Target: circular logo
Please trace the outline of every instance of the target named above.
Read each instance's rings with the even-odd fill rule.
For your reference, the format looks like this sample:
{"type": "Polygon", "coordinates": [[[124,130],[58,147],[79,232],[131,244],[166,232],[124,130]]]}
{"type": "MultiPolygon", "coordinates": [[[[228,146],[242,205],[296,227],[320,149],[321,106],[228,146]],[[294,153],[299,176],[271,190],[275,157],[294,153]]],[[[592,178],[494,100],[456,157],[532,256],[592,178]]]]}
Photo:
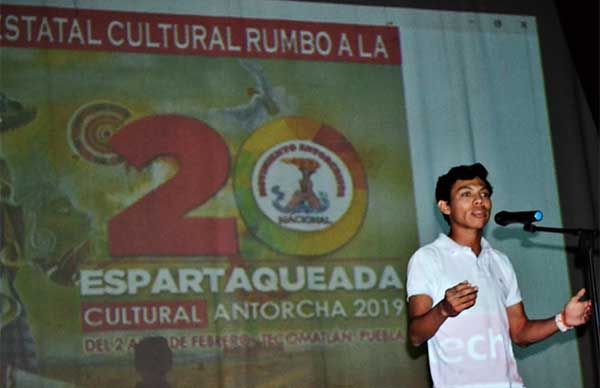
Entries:
{"type": "Polygon", "coordinates": [[[256,130],[246,141],[239,152],[234,179],[236,197],[241,214],[251,233],[268,245],[280,252],[299,255],[321,255],[336,249],[350,240],[360,228],[366,211],[367,195],[366,181],[361,164],[353,147],[341,133],[330,127],[302,117],[293,117],[276,121],[256,130]]]}
{"type": "Polygon", "coordinates": [[[122,163],[122,158],[112,150],[109,144],[111,137],[120,130],[121,126],[130,118],[131,114],[128,109],[112,102],[92,102],[81,107],[74,113],[69,122],[67,135],[70,146],[72,150],[85,159],[91,162],[107,165],[114,165],[122,163]]]}
{"type": "Polygon", "coordinates": [[[328,149],[312,141],[288,141],[272,147],[262,154],[254,168],[252,179],[253,195],[261,211],[272,221],[287,229],[302,231],[315,231],[322,230],[333,225],[342,218],[350,206],[353,192],[352,179],[346,166],[338,156],[328,149]]]}

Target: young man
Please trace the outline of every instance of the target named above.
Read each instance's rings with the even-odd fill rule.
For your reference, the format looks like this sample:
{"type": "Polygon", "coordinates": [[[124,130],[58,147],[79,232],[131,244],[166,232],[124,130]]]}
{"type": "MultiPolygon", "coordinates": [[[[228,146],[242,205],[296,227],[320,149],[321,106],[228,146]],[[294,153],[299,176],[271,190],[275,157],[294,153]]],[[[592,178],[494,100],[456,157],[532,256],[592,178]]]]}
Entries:
{"type": "Polygon", "coordinates": [[[417,347],[427,341],[430,369],[435,388],[459,387],[522,388],[524,384],[518,372],[511,342],[524,346],[543,340],[560,330],[564,331],[587,322],[591,316],[591,301],[581,301],[586,290],[580,290],[555,317],[542,320],[531,320],[526,316],[514,270],[507,256],[491,247],[483,237],[483,230],[491,217],[493,188],[487,180],[487,171],[483,165],[477,163],[473,165],[455,167],[437,180],[436,199],[438,207],[450,227],[448,236],[442,234],[433,242],[419,249],[411,258],[408,267],[407,293],[409,300],[409,337],[412,344],[417,347]]]}

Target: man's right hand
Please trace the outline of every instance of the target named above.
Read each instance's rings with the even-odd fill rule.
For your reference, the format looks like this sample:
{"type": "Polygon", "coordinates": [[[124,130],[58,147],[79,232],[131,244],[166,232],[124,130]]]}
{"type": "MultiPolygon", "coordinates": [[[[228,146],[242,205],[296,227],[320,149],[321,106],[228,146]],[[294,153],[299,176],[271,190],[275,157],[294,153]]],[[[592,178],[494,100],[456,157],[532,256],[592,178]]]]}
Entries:
{"type": "Polygon", "coordinates": [[[434,335],[447,318],[456,316],[476,303],[478,288],[464,281],[446,290],[444,299],[432,307],[433,300],[430,296],[423,294],[411,296],[409,300],[409,328],[408,332],[410,341],[414,346],[418,346],[425,342],[434,335]]]}
{"type": "Polygon", "coordinates": [[[471,285],[468,281],[464,281],[450,288],[445,291],[445,297],[440,304],[442,315],[446,317],[452,317],[456,316],[465,310],[473,306],[476,302],[478,290],[478,287],[471,285]]]}

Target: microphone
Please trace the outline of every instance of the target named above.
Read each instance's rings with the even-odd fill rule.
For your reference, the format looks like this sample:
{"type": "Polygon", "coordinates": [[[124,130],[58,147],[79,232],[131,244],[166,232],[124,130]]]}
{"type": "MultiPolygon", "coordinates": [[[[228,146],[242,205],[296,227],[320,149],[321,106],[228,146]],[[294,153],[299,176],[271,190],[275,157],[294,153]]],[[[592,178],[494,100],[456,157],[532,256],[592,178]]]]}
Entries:
{"type": "Polygon", "coordinates": [[[504,226],[515,223],[526,224],[530,224],[533,222],[541,221],[543,218],[543,213],[537,209],[533,211],[523,211],[517,212],[501,211],[496,214],[494,218],[495,222],[499,225],[504,226]]]}

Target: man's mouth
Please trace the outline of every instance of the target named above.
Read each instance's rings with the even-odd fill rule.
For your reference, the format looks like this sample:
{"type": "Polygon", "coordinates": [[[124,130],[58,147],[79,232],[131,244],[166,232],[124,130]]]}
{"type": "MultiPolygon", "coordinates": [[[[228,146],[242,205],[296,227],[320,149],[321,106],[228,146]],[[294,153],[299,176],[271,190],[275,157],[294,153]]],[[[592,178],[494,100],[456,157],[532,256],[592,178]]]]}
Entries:
{"type": "Polygon", "coordinates": [[[475,210],[473,211],[472,212],[473,216],[477,217],[478,218],[487,218],[489,213],[488,212],[487,210],[475,210]]]}

